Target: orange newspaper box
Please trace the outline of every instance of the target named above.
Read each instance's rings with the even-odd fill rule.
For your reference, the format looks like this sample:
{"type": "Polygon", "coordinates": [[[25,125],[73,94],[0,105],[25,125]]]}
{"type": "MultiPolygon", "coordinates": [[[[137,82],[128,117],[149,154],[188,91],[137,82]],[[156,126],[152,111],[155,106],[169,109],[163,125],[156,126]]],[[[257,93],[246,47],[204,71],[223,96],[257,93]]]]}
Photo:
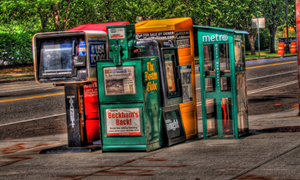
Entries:
{"type": "MultiPolygon", "coordinates": [[[[181,77],[181,95],[180,110],[182,115],[183,123],[186,134],[186,139],[194,138],[198,136],[197,113],[197,106],[195,76],[194,48],[193,25],[192,18],[188,17],[182,18],[177,18],[157,20],[148,20],[137,23],[136,22],[135,26],[137,45],[150,40],[157,40],[161,48],[176,47],[179,61],[179,69],[174,69],[174,71],[180,71],[181,77]]],[[[167,80],[170,93],[172,90],[172,76],[168,77],[167,73],[167,80]]],[[[160,54],[164,54],[163,52],[160,54]]]]}

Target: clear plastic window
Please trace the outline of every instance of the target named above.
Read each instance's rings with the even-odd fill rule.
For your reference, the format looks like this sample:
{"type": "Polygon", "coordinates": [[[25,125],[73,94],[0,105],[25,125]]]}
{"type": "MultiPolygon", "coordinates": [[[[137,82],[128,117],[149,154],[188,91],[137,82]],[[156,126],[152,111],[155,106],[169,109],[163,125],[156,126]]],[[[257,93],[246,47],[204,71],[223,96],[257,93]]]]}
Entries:
{"type": "Polygon", "coordinates": [[[42,73],[45,73],[55,71],[72,71],[72,64],[73,66],[72,59],[72,44],[71,39],[55,39],[51,40],[48,40],[42,43],[41,47],[42,51],[41,57],[42,63],[42,73]]]}
{"type": "Polygon", "coordinates": [[[229,77],[222,77],[220,78],[221,82],[221,91],[231,91],[231,80],[230,82],[231,78],[229,77]]]}
{"type": "Polygon", "coordinates": [[[216,99],[206,99],[207,118],[206,122],[207,124],[207,136],[209,137],[218,136],[218,129],[217,116],[216,103],[216,99]]]}
{"type": "Polygon", "coordinates": [[[174,92],[176,91],[176,87],[175,80],[173,63],[172,59],[172,55],[168,54],[166,54],[164,55],[165,61],[165,67],[167,80],[168,90],[170,92],[174,92]]]}
{"type": "Polygon", "coordinates": [[[220,70],[222,74],[225,74],[230,73],[230,67],[229,50],[229,44],[227,43],[225,44],[219,44],[219,54],[220,70]]]}
{"type": "Polygon", "coordinates": [[[238,67],[245,66],[245,47],[243,35],[235,35],[234,38],[234,45],[235,61],[235,66],[238,67]]]}
{"type": "Polygon", "coordinates": [[[166,84],[168,92],[168,98],[177,97],[179,96],[180,92],[178,81],[180,74],[178,74],[179,72],[177,57],[177,52],[176,54],[177,49],[163,49],[162,51],[163,55],[162,55],[164,63],[165,69],[164,67],[165,72],[166,84]]]}
{"type": "Polygon", "coordinates": [[[206,76],[213,75],[214,75],[215,70],[215,66],[214,51],[214,45],[212,44],[208,44],[210,45],[203,45],[204,57],[204,66],[205,74],[206,76]]]}
{"type": "Polygon", "coordinates": [[[166,124],[167,132],[169,136],[170,139],[178,137],[182,134],[181,130],[180,126],[181,128],[179,117],[179,112],[176,110],[172,110],[174,111],[169,111],[164,113],[165,118],[164,120],[166,124]]]}
{"type": "Polygon", "coordinates": [[[205,78],[205,88],[206,92],[215,92],[216,88],[215,83],[215,78],[205,78]]]}
{"type": "Polygon", "coordinates": [[[133,66],[126,66],[124,67],[109,67],[103,68],[104,86],[106,96],[107,95],[117,95],[132,94],[136,94],[136,86],[135,71],[135,67],[133,66]]]}
{"type": "Polygon", "coordinates": [[[233,136],[233,128],[232,111],[231,98],[222,98],[221,101],[222,117],[223,135],[225,137],[229,137],[233,136]]]}
{"type": "Polygon", "coordinates": [[[246,87],[246,75],[244,74],[238,74],[236,77],[236,82],[237,86],[236,87],[237,99],[237,103],[238,121],[238,127],[239,135],[247,134],[249,132],[248,113],[248,105],[246,87]]]}

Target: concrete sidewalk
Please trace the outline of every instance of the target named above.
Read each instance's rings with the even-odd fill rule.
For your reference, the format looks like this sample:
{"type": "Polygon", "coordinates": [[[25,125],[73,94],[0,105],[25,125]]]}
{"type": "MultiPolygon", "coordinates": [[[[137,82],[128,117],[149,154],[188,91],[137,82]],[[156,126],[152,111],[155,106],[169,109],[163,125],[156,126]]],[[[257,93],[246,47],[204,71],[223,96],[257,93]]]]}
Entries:
{"type": "Polygon", "coordinates": [[[52,179],[190,179],[199,180],[209,179],[222,180],[231,179],[248,180],[296,179],[300,179],[300,132],[274,132],[279,131],[290,130],[299,131],[300,123],[300,117],[296,117],[299,108],[292,110],[278,113],[250,116],[250,127],[252,135],[241,139],[223,140],[192,140],[167,148],[160,149],[149,153],[140,152],[103,153],[99,150],[92,153],[39,154],[40,150],[67,144],[67,134],[63,134],[20,139],[13,139],[0,141],[0,179],[41,179],[45,180],[52,179]],[[286,126],[290,128],[281,128],[286,126]]]}
{"type": "Polygon", "coordinates": [[[34,72],[25,72],[23,73],[8,73],[0,74],[0,83],[4,83],[9,82],[19,81],[34,80],[34,72]]]}

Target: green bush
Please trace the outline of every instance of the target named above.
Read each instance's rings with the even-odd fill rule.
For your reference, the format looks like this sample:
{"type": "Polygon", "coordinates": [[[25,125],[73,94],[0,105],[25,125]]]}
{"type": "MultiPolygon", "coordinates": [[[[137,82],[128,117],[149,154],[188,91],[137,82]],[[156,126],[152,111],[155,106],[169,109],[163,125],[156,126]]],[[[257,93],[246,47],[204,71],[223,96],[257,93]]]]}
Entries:
{"type": "Polygon", "coordinates": [[[33,62],[32,51],[32,36],[33,36],[35,32],[16,32],[0,31],[0,60],[6,61],[12,64],[29,64],[33,62]]]}

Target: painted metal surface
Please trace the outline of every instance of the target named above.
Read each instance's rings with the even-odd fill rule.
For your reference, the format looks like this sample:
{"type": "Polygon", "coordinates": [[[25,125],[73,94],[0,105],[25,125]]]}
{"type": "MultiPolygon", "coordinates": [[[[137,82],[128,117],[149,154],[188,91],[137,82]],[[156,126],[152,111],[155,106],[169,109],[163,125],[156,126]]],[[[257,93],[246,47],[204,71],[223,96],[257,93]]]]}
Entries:
{"type": "Polygon", "coordinates": [[[102,151],[150,151],[162,147],[163,143],[162,118],[161,103],[159,61],[158,57],[150,57],[136,58],[135,50],[140,51],[143,49],[135,46],[134,25],[122,25],[118,26],[112,26],[108,27],[109,55],[111,59],[105,60],[99,60],[96,64],[99,99],[100,119],[101,123],[102,151]]]}
{"type": "Polygon", "coordinates": [[[198,37],[199,57],[199,62],[201,91],[203,126],[203,138],[237,138],[248,133],[248,112],[245,75],[246,71],[245,65],[244,44],[243,34],[247,32],[210,27],[194,26],[197,32],[198,37]]]}
{"type": "MultiPolygon", "coordinates": [[[[135,67],[135,80],[137,89],[136,90],[136,94],[110,95],[105,95],[105,90],[103,72],[103,68],[105,71],[105,67],[116,67],[115,63],[109,63],[101,61],[97,62],[98,89],[99,93],[99,101],[101,120],[102,146],[103,151],[150,151],[162,147],[163,143],[162,134],[162,123],[161,104],[160,89],[159,70],[158,57],[144,57],[146,58],[122,60],[122,67],[132,66],[135,67]],[[126,110],[139,109],[138,117],[140,121],[139,134],[130,134],[128,127],[117,123],[117,120],[132,120],[137,118],[136,114],[131,118],[126,116],[125,118],[118,118],[123,115],[116,116],[116,118],[109,118],[106,112],[108,110],[126,110]],[[108,132],[108,128],[112,128],[112,126],[108,126],[108,123],[114,124],[114,128],[118,126],[123,127],[125,133],[121,133],[114,135],[110,135],[108,132]],[[153,74],[150,77],[149,74],[153,74]]],[[[130,127],[134,129],[134,126],[130,127]]]]}
{"type": "Polygon", "coordinates": [[[176,18],[156,20],[148,20],[140,22],[135,24],[136,35],[137,43],[142,43],[148,40],[157,40],[163,48],[165,44],[170,44],[170,47],[178,47],[179,71],[183,74],[187,74],[187,67],[191,67],[191,76],[184,76],[186,81],[182,81],[181,89],[184,90],[181,95],[179,103],[176,98],[168,98],[169,103],[166,105],[171,105],[180,104],[180,109],[186,134],[186,138],[189,139],[194,138],[198,136],[197,109],[196,87],[195,78],[194,48],[193,25],[193,20],[189,17],[185,17],[183,18],[176,18]]]}
{"type": "MultiPolygon", "coordinates": [[[[297,29],[296,27],[297,31],[297,53],[298,57],[297,55],[298,67],[298,80],[299,96],[299,104],[300,102],[300,42],[299,44],[300,38],[300,0],[296,0],[296,23],[297,29]]],[[[300,116],[300,105],[299,108],[298,116],[300,116]]]]}

